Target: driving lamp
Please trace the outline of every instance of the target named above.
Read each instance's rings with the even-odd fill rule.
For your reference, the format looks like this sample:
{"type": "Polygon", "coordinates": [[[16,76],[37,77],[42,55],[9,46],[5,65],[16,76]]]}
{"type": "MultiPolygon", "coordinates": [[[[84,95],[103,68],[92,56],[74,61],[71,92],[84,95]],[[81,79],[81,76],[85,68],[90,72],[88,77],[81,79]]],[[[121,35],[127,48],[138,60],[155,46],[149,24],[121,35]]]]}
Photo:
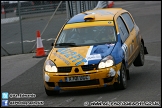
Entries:
{"type": "Polygon", "coordinates": [[[58,70],[56,66],[51,60],[47,60],[45,63],[45,69],[44,67],[45,71],[50,72],[58,72],[58,70]]]}
{"type": "Polygon", "coordinates": [[[108,56],[101,60],[101,61],[98,66],[99,69],[110,67],[114,65],[114,61],[112,56],[108,55],[110,56],[108,56]]]}

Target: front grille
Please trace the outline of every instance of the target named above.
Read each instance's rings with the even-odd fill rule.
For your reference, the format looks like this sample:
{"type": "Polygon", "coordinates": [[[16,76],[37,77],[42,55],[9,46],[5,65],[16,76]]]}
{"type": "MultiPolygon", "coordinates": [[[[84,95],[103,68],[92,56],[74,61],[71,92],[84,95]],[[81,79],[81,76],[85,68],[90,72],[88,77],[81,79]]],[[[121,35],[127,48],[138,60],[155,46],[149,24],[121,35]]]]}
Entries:
{"type": "Polygon", "coordinates": [[[99,79],[96,79],[92,80],[84,81],[70,82],[58,82],[59,87],[69,87],[82,86],[96,85],[100,84],[99,83],[99,79]]]}
{"type": "Polygon", "coordinates": [[[71,72],[72,67],[70,66],[68,67],[58,67],[58,72],[61,73],[66,73],[67,71],[67,73],[71,72]]]}
{"type": "MultiPolygon", "coordinates": [[[[94,64],[96,65],[82,65],[81,67],[83,71],[85,71],[96,70],[98,66],[99,65],[94,64]]],[[[58,72],[61,73],[70,73],[72,68],[72,66],[67,66],[69,67],[58,67],[58,72]]]]}
{"type": "Polygon", "coordinates": [[[96,65],[85,65],[81,66],[83,71],[85,71],[96,70],[98,66],[99,65],[94,64],[96,65]]]}

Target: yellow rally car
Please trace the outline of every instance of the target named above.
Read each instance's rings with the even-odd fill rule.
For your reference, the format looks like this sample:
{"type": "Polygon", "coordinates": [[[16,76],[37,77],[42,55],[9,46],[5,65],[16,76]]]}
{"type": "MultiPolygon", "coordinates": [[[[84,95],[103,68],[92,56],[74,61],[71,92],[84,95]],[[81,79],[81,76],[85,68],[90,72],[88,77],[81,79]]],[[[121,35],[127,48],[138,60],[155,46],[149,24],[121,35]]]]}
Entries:
{"type": "Polygon", "coordinates": [[[129,78],[129,68],[133,63],[135,67],[136,66],[144,66],[144,55],[148,54],[147,49],[144,45],[144,41],[140,33],[139,27],[136,24],[132,16],[128,11],[121,8],[106,8],[102,9],[90,10],[76,15],[66,22],[60,31],[54,43],[53,42],[53,47],[48,56],[44,64],[43,71],[43,77],[46,94],[49,96],[59,93],[60,90],[72,90],[105,87],[113,84],[115,89],[125,89],[127,86],[127,81],[129,78]]]}

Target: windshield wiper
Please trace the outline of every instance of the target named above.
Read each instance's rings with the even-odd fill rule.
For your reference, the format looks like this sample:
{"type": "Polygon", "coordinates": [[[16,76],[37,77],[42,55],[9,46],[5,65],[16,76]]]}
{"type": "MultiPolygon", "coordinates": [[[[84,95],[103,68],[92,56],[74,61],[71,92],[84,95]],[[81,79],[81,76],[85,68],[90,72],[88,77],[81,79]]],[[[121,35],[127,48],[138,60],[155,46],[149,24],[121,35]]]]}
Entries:
{"type": "Polygon", "coordinates": [[[78,46],[74,43],[60,43],[58,44],[55,45],[64,46],[78,46]]]}

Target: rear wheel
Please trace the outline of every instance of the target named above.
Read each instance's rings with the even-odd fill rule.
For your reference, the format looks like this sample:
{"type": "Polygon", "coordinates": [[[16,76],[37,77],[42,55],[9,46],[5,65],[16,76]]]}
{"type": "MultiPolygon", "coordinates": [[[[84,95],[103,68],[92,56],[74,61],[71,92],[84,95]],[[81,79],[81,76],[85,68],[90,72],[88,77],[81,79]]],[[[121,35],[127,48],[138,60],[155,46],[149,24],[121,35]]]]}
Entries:
{"type": "Polygon", "coordinates": [[[119,79],[120,83],[118,82],[114,83],[114,88],[120,90],[126,89],[127,85],[127,74],[126,69],[124,64],[121,65],[121,66],[119,79]]]}
{"type": "Polygon", "coordinates": [[[137,57],[134,62],[133,61],[134,66],[143,66],[144,64],[144,47],[142,43],[141,44],[141,48],[139,53],[137,57]]]}
{"type": "Polygon", "coordinates": [[[56,91],[52,90],[54,91],[50,90],[47,90],[45,87],[45,91],[48,96],[51,96],[59,94],[59,90],[56,91]]]}

